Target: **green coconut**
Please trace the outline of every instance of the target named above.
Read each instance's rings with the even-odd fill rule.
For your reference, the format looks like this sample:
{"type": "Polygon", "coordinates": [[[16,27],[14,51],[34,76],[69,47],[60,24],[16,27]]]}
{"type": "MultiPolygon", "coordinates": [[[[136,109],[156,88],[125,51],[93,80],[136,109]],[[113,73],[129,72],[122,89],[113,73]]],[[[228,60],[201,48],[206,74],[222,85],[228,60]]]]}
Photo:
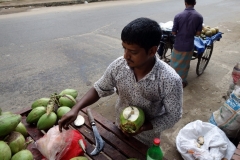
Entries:
{"type": "Polygon", "coordinates": [[[29,136],[28,135],[27,129],[26,129],[25,125],[21,122],[20,122],[15,129],[15,131],[20,133],[25,137],[29,136]]]}
{"type": "Polygon", "coordinates": [[[212,35],[212,31],[211,30],[207,30],[205,33],[205,34],[207,37],[211,37],[212,35]]]}
{"type": "Polygon", "coordinates": [[[46,107],[48,103],[50,100],[50,98],[41,98],[37,100],[32,103],[31,108],[33,109],[37,107],[42,106],[46,107]]]}
{"type": "Polygon", "coordinates": [[[75,100],[76,98],[78,95],[78,94],[77,90],[73,89],[66,89],[62,91],[61,92],[59,95],[63,96],[61,95],[71,95],[75,100]]]}
{"type": "Polygon", "coordinates": [[[46,130],[51,128],[55,124],[57,120],[57,116],[56,113],[52,112],[51,111],[49,115],[46,113],[41,116],[37,123],[37,128],[40,130],[46,130]]]}
{"type": "Polygon", "coordinates": [[[72,160],[88,160],[88,158],[83,156],[78,156],[80,157],[76,157],[69,159],[72,160]]]}
{"type": "Polygon", "coordinates": [[[76,104],[76,100],[70,95],[62,95],[59,99],[60,106],[66,106],[71,108],[76,104]]]}
{"type": "Polygon", "coordinates": [[[216,33],[220,32],[219,31],[219,28],[217,27],[215,27],[216,33]]]}
{"type": "Polygon", "coordinates": [[[8,146],[6,142],[2,141],[0,141],[0,160],[11,160],[11,157],[12,155],[10,147],[8,146]]]}
{"type": "Polygon", "coordinates": [[[215,28],[211,28],[210,31],[211,29],[212,35],[215,35],[217,33],[215,28]]]}
{"type": "Polygon", "coordinates": [[[26,150],[22,150],[17,153],[14,155],[13,156],[11,160],[34,160],[33,155],[29,150],[25,149],[26,150]]]}
{"type": "Polygon", "coordinates": [[[143,124],[145,120],[145,115],[142,109],[134,106],[128,106],[130,107],[126,107],[122,112],[120,116],[120,126],[123,131],[130,133],[134,133],[138,131],[143,124]]]}
{"type": "Polygon", "coordinates": [[[11,114],[4,114],[3,116],[3,113],[0,117],[0,137],[3,137],[9,134],[13,131],[14,131],[18,124],[20,123],[21,119],[21,115],[17,114],[13,114],[9,113],[11,114]]]}
{"type": "Polygon", "coordinates": [[[21,133],[13,131],[13,133],[12,131],[10,135],[9,133],[9,135],[5,140],[9,146],[11,150],[11,152],[13,155],[18,152],[24,149],[25,149],[26,145],[24,136],[21,133]]]}
{"type": "Polygon", "coordinates": [[[41,116],[46,113],[46,107],[42,106],[38,106],[40,107],[37,107],[31,110],[31,111],[28,115],[26,119],[26,121],[28,124],[32,124],[37,123],[41,116]]]}
{"type": "Polygon", "coordinates": [[[72,109],[66,106],[62,106],[60,107],[59,107],[57,111],[57,115],[58,119],[62,119],[60,118],[72,109]]]}
{"type": "Polygon", "coordinates": [[[12,114],[14,113],[8,111],[6,112],[2,112],[1,115],[5,115],[12,114]]]}

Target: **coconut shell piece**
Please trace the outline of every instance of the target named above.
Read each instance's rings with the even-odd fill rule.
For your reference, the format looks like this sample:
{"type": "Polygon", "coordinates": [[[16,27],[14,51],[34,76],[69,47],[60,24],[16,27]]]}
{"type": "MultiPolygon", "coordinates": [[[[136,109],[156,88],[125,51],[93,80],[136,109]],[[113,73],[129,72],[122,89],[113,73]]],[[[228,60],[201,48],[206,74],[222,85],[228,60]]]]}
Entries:
{"type": "Polygon", "coordinates": [[[201,145],[205,144],[204,143],[204,138],[205,137],[202,136],[198,137],[197,142],[201,145]]]}

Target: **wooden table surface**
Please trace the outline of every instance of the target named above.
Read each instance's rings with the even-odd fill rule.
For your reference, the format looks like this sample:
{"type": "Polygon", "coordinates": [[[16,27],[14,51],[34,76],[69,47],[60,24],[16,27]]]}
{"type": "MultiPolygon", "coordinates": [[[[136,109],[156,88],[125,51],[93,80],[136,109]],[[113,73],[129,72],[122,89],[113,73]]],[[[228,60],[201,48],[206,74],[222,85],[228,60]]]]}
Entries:
{"type": "MultiPolygon", "coordinates": [[[[125,160],[129,158],[135,158],[139,160],[146,160],[146,154],[148,147],[144,144],[137,140],[133,138],[128,138],[119,130],[117,126],[107,119],[92,110],[92,114],[95,120],[97,128],[100,134],[105,142],[104,150],[95,156],[91,156],[87,153],[91,153],[94,149],[95,145],[95,141],[91,126],[89,122],[88,117],[86,113],[86,109],[83,109],[80,113],[85,119],[85,124],[79,127],[72,125],[71,126],[79,131],[84,137],[87,143],[86,154],[90,159],[97,160],[107,160],[111,159],[118,160],[125,160]]],[[[26,123],[26,117],[31,110],[30,108],[25,110],[18,113],[22,115],[22,122],[26,127],[31,138],[35,141],[42,137],[43,133],[36,128],[36,126],[33,126],[26,123]]],[[[33,154],[35,160],[42,160],[42,155],[32,144],[27,147],[33,154]]]]}

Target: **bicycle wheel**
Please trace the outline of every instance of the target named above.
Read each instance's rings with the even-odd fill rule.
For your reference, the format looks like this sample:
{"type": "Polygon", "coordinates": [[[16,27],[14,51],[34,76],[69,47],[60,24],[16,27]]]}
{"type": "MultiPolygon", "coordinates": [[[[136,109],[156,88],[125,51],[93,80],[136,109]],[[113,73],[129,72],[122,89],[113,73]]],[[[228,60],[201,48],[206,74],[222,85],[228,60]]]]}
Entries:
{"type": "Polygon", "coordinates": [[[169,64],[171,59],[171,50],[168,45],[165,45],[164,48],[164,50],[162,58],[163,61],[169,64]]]}
{"type": "Polygon", "coordinates": [[[159,59],[162,59],[166,57],[166,53],[168,49],[168,46],[166,44],[162,44],[162,46],[160,46],[157,52],[157,54],[156,54],[159,59]],[[161,47],[161,48],[160,49],[160,47],[161,47]]]}
{"type": "Polygon", "coordinates": [[[198,57],[197,67],[196,69],[196,73],[199,77],[202,73],[203,75],[203,73],[207,66],[211,57],[213,50],[213,44],[211,45],[206,47],[205,51],[204,52],[201,56],[198,57]]]}

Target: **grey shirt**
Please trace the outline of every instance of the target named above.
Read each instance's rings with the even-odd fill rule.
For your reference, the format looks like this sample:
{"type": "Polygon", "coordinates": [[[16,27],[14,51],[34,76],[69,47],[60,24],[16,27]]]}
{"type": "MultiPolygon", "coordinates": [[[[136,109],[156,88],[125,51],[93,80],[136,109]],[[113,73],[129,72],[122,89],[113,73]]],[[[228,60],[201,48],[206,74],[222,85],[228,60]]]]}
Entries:
{"type": "Polygon", "coordinates": [[[195,36],[197,31],[201,31],[202,29],[203,19],[202,15],[197,12],[193,7],[189,7],[184,10],[184,11],[180,13],[175,16],[173,26],[172,31],[177,33],[175,40],[174,47],[177,51],[184,52],[188,52],[193,50],[194,48],[194,36],[195,36]]]}
{"type": "Polygon", "coordinates": [[[96,83],[95,81],[94,87],[100,97],[107,96],[113,94],[117,89],[118,97],[115,108],[116,114],[116,124],[119,125],[119,118],[120,114],[125,107],[130,106],[136,106],[142,108],[145,114],[146,118],[151,122],[153,126],[153,130],[142,132],[135,137],[144,143],[149,146],[152,144],[153,138],[160,137],[160,132],[171,127],[181,118],[182,114],[182,98],[183,92],[182,85],[182,81],[178,74],[167,64],[157,58],[154,66],[150,72],[142,79],[137,82],[135,78],[133,70],[129,67],[123,57],[120,57],[109,65],[104,74],[96,83]]]}

